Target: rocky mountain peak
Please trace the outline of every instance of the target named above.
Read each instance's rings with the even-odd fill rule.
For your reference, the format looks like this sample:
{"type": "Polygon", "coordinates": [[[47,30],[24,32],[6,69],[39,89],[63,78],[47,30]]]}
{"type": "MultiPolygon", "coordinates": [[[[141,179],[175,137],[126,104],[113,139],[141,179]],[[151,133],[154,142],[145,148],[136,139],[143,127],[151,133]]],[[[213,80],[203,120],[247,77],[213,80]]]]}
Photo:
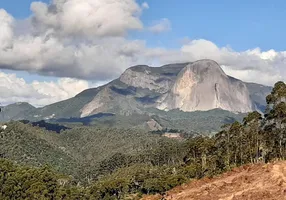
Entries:
{"type": "Polygon", "coordinates": [[[185,68],[191,70],[192,72],[201,78],[207,78],[210,76],[216,76],[219,78],[221,78],[221,76],[227,77],[227,76],[218,63],[212,60],[208,59],[202,59],[204,60],[199,60],[190,64],[185,68]]]}
{"type": "Polygon", "coordinates": [[[162,96],[158,102],[158,109],[166,110],[179,109],[188,112],[200,110],[200,111],[204,111],[218,108],[235,112],[248,112],[252,110],[252,104],[247,87],[241,80],[234,81],[229,78],[215,61],[209,60],[200,60],[186,66],[186,67],[182,69],[169,93],[162,96]]]}
{"type": "Polygon", "coordinates": [[[166,93],[170,88],[173,83],[176,76],[182,68],[181,65],[173,65],[179,67],[172,67],[168,66],[160,68],[158,67],[150,67],[145,65],[141,65],[139,66],[135,66],[128,69],[120,76],[119,80],[124,83],[130,86],[152,90],[156,92],[162,93],[166,93]]]}
{"type": "MultiPolygon", "coordinates": [[[[271,92],[272,88],[253,83],[246,83],[226,75],[218,63],[212,60],[205,59],[193,62],[168,64],[160,67],[151,67],[147,65],[140,65],[129,68],[118,78],[105,85],[96,88],[92,88],[84,91],[72,98],[40,108],[35,108],[24,103],[5,106],[0,114],[0,121],[5,121],[13,119],[27,119],[31,121],[38,121],[55,115],[54,119],[87,118],[102,113],[111,113],[117,116],[140,116],[140,120],[135,121],[143,121],[146,126],[145,122],[150,120],[150,116],[164,116],[172,115],[173,111],[169,112],[162,112],[157,109],[166,111],[175,110],[179,110],[187,112],[216,110],[220,109],[238,113],[245,113],[254,110],[264,110],[266,105],[265,97],[271,92]]],[[[164,121],[160,123],[168,123],[164,121]]]]}

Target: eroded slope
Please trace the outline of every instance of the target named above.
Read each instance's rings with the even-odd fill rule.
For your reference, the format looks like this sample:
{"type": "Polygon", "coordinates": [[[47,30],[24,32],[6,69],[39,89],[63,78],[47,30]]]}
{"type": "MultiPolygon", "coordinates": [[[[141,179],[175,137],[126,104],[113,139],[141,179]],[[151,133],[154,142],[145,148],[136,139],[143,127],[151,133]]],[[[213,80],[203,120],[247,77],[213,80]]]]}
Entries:
{"type": "Polygon", "coordinates": [[[234,169],[234,170],[212,179],[204,178],[179,187],[177,187],[170,191],[163,197],[159,195],[155,196],[151,196],[143,198],[145,200],[165,199],[166,200],[286,200],[286,162],[283,161],[264,165],[263,164],[249,165],[234,169]]]}

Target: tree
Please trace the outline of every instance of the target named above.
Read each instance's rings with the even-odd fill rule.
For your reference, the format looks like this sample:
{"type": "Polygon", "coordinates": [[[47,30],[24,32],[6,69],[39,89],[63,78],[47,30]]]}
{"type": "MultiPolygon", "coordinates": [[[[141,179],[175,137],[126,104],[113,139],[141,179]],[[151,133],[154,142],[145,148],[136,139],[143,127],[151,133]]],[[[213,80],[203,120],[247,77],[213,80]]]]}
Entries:
{"type": "Polygon", "coordinates": [[[247,145],[246,147],[248,156],[250,160],[249,162],[253,163],[258,161],[260,156],[260,150],[262,146],[262,137],[260,133],[260,128],[262,120],[262,117],[260,113],[256,111],[250,113],[243,119],[243,123],[245,127],[244,130],[245,136],[247,141],[247,145]]]}
{"type": "Polygon", "coordinates": [[[285,128],[286,120],[286,85],[284,82],[280,81],[275,84],[273,89],[271,93],[266,97],[267,107],[266,119],[268,128],[273,127],[273,128],[270,133],[276,133],[273,135],[276,140],[275,145],[276,143],[279,148],[279,156],[281,159],[285,159],[286,134],[284,128],[285,128]],[[270,126],[272,123],[274,126],[270,126]]]}
{"type": "Polygon", "coordinates": [[[187,141],[187,154],[184,158],[184,162],[188,165],[191,165],[200,166],[201,170],[196,172],[196,176],[199,177],[203,176],[206,173],[212,174],[212,172],[216,170],[216,158],[214,158],[216,150],[215,144],[215,140],[212,138],[200,136],[197,137],[193,138],[192,138],[187,141]]]}

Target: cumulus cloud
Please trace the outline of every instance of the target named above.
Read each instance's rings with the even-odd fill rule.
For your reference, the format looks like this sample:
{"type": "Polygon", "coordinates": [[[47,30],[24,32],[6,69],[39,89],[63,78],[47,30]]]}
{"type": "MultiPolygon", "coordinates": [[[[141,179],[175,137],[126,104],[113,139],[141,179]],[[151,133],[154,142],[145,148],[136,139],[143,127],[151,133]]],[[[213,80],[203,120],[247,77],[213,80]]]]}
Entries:
{"type": "Polygon", "coordinates": [[[142,29],[142,24],[139,18],[141,7],[137,4],[135,0],[100,0],[96,1],[90,0],[85,1],[71,0],[54,0],[50,5],[40,2],[35,2],[31,4],[31,9],[33,13],[32,17],[17,23],[18,27],[12,28],[15,20],[5,11],[1,9],[0,16],[0,23],[1,27],[0,40],[0,68],[15,70],[23,70],[51,76],[81,78],[102,81],[114,78],[122,72],[132,63],[140,62],[140,58],[134,57],[134,54],[144,48],[146,42],[137,40],[130,41],[122,37],[129,29],[142,29]],[[28,28],[24,32],[18,29],[26,24],[28,28]]]}
{"type": "Polygon", "coordinates": [[[57,38],[46,35],[35,37],[29,36],[16,38],[12,47],[8,49],[0,49],[0,65],[3,68],[17,70],[24,70],[38,73],[44,75],[64,77],[73,77],[101,81],[114,78],[118,76],[129,66],[133,63],[143,63],[146,62],[137,56],[140,52],[142,53],[145,47],[145,43],[142,41],[129,41],[123,38],[114,38],[102,39],[94,42],[93,44],[83,43],[76,45],[69,43],[64,43],[57,38]]]}
{"type": "Polygon", "coordinates": [[[14,21],[13,17],[8,14],[5,10],[1,9],[0,10],[0,25],[1,29],[0,34],[0,46],[2,49],[6,49],[7,48],[11,45],[13,37],[13,30],[12,26],[14,22],[14,21]]]}
{"type": "Polygon", "coordinates": [[[68,78],[62,78],[55,82],[51,81],[49,82],[33,81],[32,83],[28,83],[22,78],[17,77],[15,74],[11,74],[0,72],[0,94],[1,92],[0,100],[1,104],[5,105],[16,102],[28,102],[36,106],[41,106],[64,100],[70,98],[74,96],[80,92],[90,87],[89,83],[87,81],[68,78]]]}
{"type": "Polygon", "coordinates": [[[154,22],[154,24],[147,29],[150,31],[150,32],[158,34],[159,33],[170,31],[172,28],[170,20],[166,18],[164,18],[158,21],[154,22]]]}
{"type": "MultiPolygon", "coordinates": [[[[20,22],[16,20],[4,10],[0,10],[0,69],[23,70],[43,75],[99,81],[107,81],[118,77],[128,67],[138,64],[160,65],[177,62],[189,62],[206,58],[215,60],[221,64],[226,73],[243,80],[271,85],[278,80],[285,80],[286,74],[285,64],[286,52],[278,52],[274,50],[262,51],[258,48],[251,49],[239,52],[235,51],[229,47],[220,47],[210,41],[202,39],[194,40],[185,40],[180,49],[169,49],[161,47],[149,48],[143,40],[129,40],[124,36],[131,30],[142,29],[143,25],[140,19],[140,14],[148,4],[138,5],[135,0],[100,0],[96,1],[90,0],[83,1],[77,0],[53,0],[50,4],[40,3],[32,3],[31,8],[33,13],[31,17],[20,22]],[[22,30],[21,26],[27,29],[22,30]]],[[[153,31],[158,33],[171,28],[171,24],[166,18],[153,25],[153,31]]],[[[64,97],[60,95],[60,100],[64,97]]]]}
{"type": "Polygon", "coordinates": [[[53,0],[51,4],[47,4],[42,2],[33,2],[31,5],[31,9],[34,15],[32,19],[36,27],[41,29],[43,31],[50,29],[57,34],[61,34],[63,36],[83,36],[87,37],[102,36],[113,36],[124,35],[129,30],[142,28],[142,24],[139,18],[141,10],[140,6],[136,2],[135,0],[83,0],[53,0]]]}
{"type": "Polygon", "coordinates": [[[192,60],[205,59],[205,58],[212,59],[216,61],[222,65],[226,73],[242,80],[252,82],[256,82],[269,85],[275,84],[274,83],[279,80],[285,80],[286,70],[284,67],[286,63],[286,52],[276,52],[273,50],[263,52],[258,48],[248,50],[241,52],[237,52],[233,50],[229,47],[224,47],[220,48],[216,45],[210,41],[201,39],[190,41],[189,43],[182,46],[181,51],[188,55],[192,60]]]}

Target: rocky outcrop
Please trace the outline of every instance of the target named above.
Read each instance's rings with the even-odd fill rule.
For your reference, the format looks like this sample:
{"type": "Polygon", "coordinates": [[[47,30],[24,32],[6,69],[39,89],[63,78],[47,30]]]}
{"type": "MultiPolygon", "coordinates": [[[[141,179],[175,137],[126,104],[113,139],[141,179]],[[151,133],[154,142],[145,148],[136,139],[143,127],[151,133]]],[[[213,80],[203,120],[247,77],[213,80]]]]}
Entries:
{"type": "Polygon", "coordinates": [[[217,108],[234,112],[238,112],[245,113],[253,110],[253,107],[247,87],[242,81],[231,79],[227,76],[216,62],[211,60],[201,60],[190,64],[181,70],[171,90],[160,98],[157,104],[157,108],[163,110],[179,109],[186,112],[197,111],[205,111],[217,108]]]}
{"type": "Polygon", "coordinates": [[[112,82],[101,89],[93,99],[80,110],[81,113],[80,117],[85,117],[93,115],[100,113],[106,113],[104,112],[115,113],[121,115],[128,116],[133,114],[134,113],[142,114],[142,111],[139,109],[143,106],[141,104],[137,102],[134,96],[137,95],[135,91],[131,90],[128,90],[128,86],[127,88],[121,88],[113,82],[112,82]]]}
{"type": "MultiPolygon", "coordinates": [[[[119,80],[124,83],[130,86],[132,86],[138,88],[142,88],[152,90],[156,92],[162,93],[166,93],[174,83],[174,77],[167,73],[163,73],[164,71],[165,70],[160,71],[154,72],[154,68],[147,66],[138,66],[127,69],[120,77],[119,80]]],[[[174,67],[174,71],[176,72],[176,70],[174,67]]]]}
{"type": "Polygon", "coordinates": [[[98,93],[92,101],[84,106],[81,110],[81,116],[79,117],[86,117],[91,115],[94,114],[98,113],[103,112],[105,111],[108,105],[112,98],[110,95],[110,91],[109,87],[105,87],[98,93]]]}

